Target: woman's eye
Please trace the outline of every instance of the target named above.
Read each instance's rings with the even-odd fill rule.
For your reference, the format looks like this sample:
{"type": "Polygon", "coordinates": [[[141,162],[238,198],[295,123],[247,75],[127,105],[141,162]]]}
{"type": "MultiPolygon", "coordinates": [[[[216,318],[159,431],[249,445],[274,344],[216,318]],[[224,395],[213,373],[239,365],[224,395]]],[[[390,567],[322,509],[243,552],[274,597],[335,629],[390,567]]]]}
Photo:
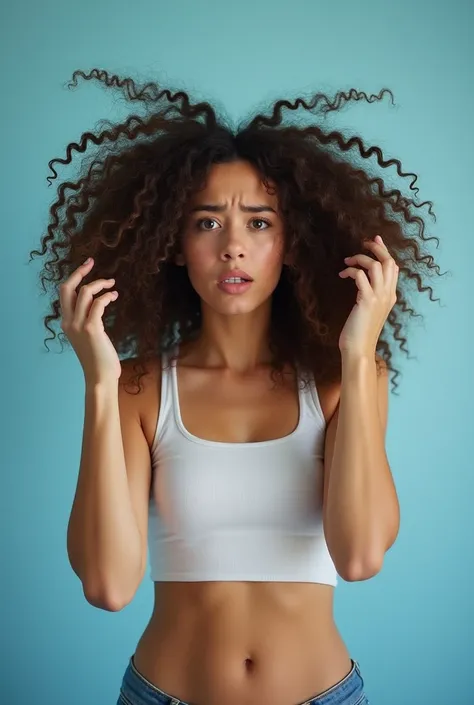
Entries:
{"type": "MultiPolygon", "coordinates": [[[[212,230],[216,229],[212,225],[217,223],[216,219],[206,218],[202,218],[196,222],[196,228],[203,230],[212,230]],[[211,227],[207,227],[210,223],[211,227]]],[[[255,218],[250,221],[255,229],[259,230],[263,230],[268,228],[271,224],[270,222],[264,219],[259,218],[255,218]]]]}
{"type": "Polygon", "coordinates": [[[256,229],[260,230],[265,229],[270,226],[270,223],[263,219],[257,218],[252,221],[255,225],[255,223],[260,223],[266,226],[266,227],[259,227],[256,229]]]}
{"type": "Polygon", "coordinates": [[[200,219],[196,224],[199,229],[210,230],[214,229],[215,228],[210,228],[204,227],[203,229],[203,224],[206,223],[216,223],[215,219],[205,218],[204,219],[200,219]]]}

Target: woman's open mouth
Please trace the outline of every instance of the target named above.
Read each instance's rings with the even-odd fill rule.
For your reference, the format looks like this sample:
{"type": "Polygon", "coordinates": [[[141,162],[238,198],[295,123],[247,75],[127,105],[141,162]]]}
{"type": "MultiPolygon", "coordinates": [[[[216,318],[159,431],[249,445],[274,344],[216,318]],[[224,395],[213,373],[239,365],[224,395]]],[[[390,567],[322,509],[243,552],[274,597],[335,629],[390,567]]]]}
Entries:
{"type": "Polygon", "coordinates": [[[231,294],[238,294],[243,293],[248,290],[253,282],[239,277],[232,277],[218,282],[218,287],[226,293],[231,294]]]}

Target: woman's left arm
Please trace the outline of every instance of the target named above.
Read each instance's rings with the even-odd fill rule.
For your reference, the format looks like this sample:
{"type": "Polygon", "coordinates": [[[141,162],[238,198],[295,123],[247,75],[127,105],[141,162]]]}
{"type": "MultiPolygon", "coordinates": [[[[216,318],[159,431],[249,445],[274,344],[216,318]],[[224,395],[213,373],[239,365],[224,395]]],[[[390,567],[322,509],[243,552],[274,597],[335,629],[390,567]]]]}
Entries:
{"type": "Polygon", "coordinates": [[[377,356],[382,366],[382,371],[377,375],[375,356],[342,352],[342,384],[339,404],[327,427],[325,443],[324,474],[324,530],[329,551],[339,574],[344,580],[353,581],[365,580],[380,572],[386,552],[394,542],[398,534],[400,517],[398,500],[385,448],[385,439],[388,410],[388,374],[384,360],[377,356]]]}

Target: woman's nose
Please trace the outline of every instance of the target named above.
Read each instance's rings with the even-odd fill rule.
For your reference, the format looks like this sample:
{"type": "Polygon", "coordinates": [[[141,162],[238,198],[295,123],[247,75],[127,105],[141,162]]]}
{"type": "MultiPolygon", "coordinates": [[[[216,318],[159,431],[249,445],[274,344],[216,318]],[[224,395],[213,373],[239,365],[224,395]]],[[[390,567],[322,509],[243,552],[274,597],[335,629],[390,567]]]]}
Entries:
{"type": "Polygon", "coordinates": [[[238,228],[229,228],[223,237],[223,241],[221,244],[221,253],[224,258],[231,258],[244,256],[246,247],[244,235],[240,232],[238,228]]]}

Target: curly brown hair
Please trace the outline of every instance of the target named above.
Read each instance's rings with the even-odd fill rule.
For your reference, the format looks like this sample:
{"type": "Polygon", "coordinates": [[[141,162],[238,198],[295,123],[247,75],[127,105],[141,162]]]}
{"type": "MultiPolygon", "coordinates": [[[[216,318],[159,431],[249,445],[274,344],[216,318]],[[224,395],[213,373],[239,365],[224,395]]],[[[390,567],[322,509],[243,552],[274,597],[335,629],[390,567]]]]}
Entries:
{"type": "MultiPolygon", "coordinates": [[[[333,100],[318,92],[311,99],[277,100],[268,115],[257,114],[235,128],[207,102],[191,103],[187,92],[163,89],[151,82],[138,89],[134,81],[94,69],[89,74],[75,70],[69,87],[77,86],[77,76],[118,89],[128,101],[141,101],[148,110],[144,117],[133,114],[118,125],[105,120],[102,131],[84,133],[79,141],[68,144],[65,159],[51,159],[49,182],[58,176],[52,164],[71,164],[73,151],[84,153],[91,142],[98,148],[90,160],[83,159],[78,181],[66,181],[58,186],[58,198],[50,208],[50,223],[41,240],[42,250],[32,250],[29,257],[50,255],[39,276],[44,293],[53,285],[52,313],[44,317],[45,328],[55,336],[51,323],[60,318],[59,285],[90,255],[96,264],[84,281],[100,278],[115,278],[120,298],[108,305],[103,316],[104,326],[119,355],[133,359],[138,385],[149,361],[172,349],[176,341],[184,344],[199,332],[201,316],[200,299],[191,284],[185,268],[174,264],[190,196],[203,185],[213,164],[245,159],[259,170],[266,188],[275,185],[285,228],[286,245],[291,249],[292,264],[285,266],[273,295],[269,344],[274,358],[271,374],[279,376],[288,362],[314,374],[316,383],[325,384],[340,380],[342,363],[338,343],[340,332],[355,302],[355,282],[338,276],[344,257],[364,251],[362,241],[380,234],[400,269],[396,301],[377,344],[377,352],[394,375],[392,385],[399,373],[392,365],[387,328],[408,356],[401,320],[405,315],[418,316],[407,300],[407,285],[414,280],[418,292],[429,291],[432,302],[432,287],[423,285],[422,269],[442,275],[432,256],[420,247],[435,237],[426,237],[424,219],[414,211],[425,206],[436,221],[431,201],[419,203],[393,188],[389,189],[381,176],[370,173],[369,160],[375,154],[377,164],[385,169],[395,165],[399,177],[413,177],[409,188],[417,194],[416,175],[402,172],[399,159],[385,160],[379,146],[366,147],[359,136],[346,137],[339,131],[325,131],[317,125],[282,125],[282,108],[294,111],[302,108],[314,115],[338,110],[350,101],[379,101],[393,92],[385,88],[371,97],[354,89],[337,93],[333,100]],[[363,161],[359,165],[350,151],[355,147],[363,161]],[[411,224],[417,232],[407,234],[411,224]]],[[[59,341],[68,340],[63,332],[58,333],[59,341]]]]}

